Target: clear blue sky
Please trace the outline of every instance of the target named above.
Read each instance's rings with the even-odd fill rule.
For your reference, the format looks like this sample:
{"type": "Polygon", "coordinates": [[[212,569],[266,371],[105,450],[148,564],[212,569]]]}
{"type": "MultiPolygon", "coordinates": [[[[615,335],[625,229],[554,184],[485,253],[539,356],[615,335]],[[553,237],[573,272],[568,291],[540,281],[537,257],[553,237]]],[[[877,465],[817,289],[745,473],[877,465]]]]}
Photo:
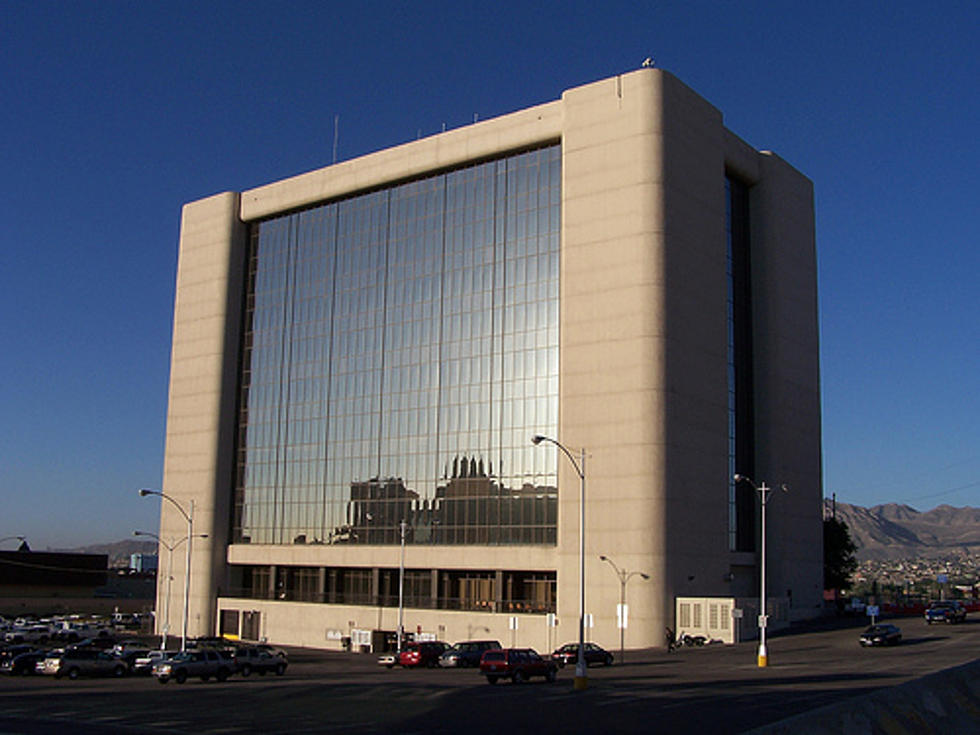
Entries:
{"type": "Polygon", "coordinates": [[[158,503],[136,497],[137,487],[160,487],[180,206],[222,190],[242,190],[331,163],[335,115],[340,115],[338,156],[341,160],[558,97],[564,89],[636,68],[649,55],[723,111],[727,126],[756,148],[774,150],[815,182],[821,313],[825,493],[862,506],[894,501],[925,510],[941,503],[980,506],[980,234],[980,67],[977,50],[980,3],[964,2],[579,2],[543,3],[391,2],[0,2],[0,239],[0,537],[23,533],[36,549],[126,539],[134,529],[157,530],[158,503]]]}

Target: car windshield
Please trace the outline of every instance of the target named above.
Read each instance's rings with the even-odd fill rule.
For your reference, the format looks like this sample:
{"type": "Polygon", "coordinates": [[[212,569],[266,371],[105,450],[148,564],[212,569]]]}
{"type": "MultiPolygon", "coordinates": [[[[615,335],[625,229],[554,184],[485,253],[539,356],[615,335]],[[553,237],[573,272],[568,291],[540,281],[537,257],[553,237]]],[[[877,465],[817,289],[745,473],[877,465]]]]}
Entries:
{"type": "Polygon", "coordinates": [[[498,661],[505,660],[505,653],[501,650],[492,650],[494,651],[489,651],[484,654],[484,660],[491,661],[498,661]]]}

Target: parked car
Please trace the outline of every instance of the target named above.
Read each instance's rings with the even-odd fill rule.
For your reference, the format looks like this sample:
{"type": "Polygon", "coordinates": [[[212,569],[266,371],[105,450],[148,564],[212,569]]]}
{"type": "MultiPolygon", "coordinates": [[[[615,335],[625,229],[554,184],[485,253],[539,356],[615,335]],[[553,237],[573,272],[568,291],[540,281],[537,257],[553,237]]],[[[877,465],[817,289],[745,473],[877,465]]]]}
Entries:
{"type": "Polygon", "coordinates": [[[150,652],[150,649],[144,648],[130,648],[121,653],[115,653],[113,654],[125,663],[131,673],[137,659],[148,656],[150,652]]]}
{"type": "Polygon", "coordinates": [[[187,643],[187,648],[202,649],[214,649],[226,651],[230,656],[236,647],[236,643],[226,638],[218,636],[213,636],[209,637],[201,637],[194,639],[189,639],[187,643]]]}
{"type": "Polygon", "coordinates": [[[51,653],[37,664],[38,672],[47,675],[52,675],[58,678],[65,676],[71,679],[75,679],[81,676],[108,676],[123,677],[128,671],[128,666],[120,659],[104,651],[85,648],[78,649],[69,648],[59,653],[51,653]]]}
{"type": "Polygon", "coordinates": [[[953,624],[965,621],[967,613],[966,609],[960,601],[956,600],[938,601],[931,603],[926,610],[924,615],[926,622],[930,625],[935,622],[944,622],[953,624]]]}
{"type": "Polygon", "coordinates": [[[130,666],[131,673],[138,675],[150,675],[155,664],[178,653],[176,650],[150,650],[145,655],[136,657],[130,666]]]}
{"type": "Polygon", "coordinates": [[[22,623],[24,624],[17,624],[11,629],[7,631],[4,635],[6,641],[12,643],[45,643],[53,637],[53,631],[49,625],[40,623],[36,624],[22,623]]]}
{"type": "Polygon", "coordinates": [[[111,648],[111,652],[118,656],[122,656],[127,653],[134,650],[139,650],[145,652],[149,650],[149,648],[145,642],[135,639],[126,639],[116,642],[111,648]]]}
{"type": "Polygon", "coordinates": [[[288,662],[288,653],[285,649],[266,643],[258,643],[253,646],[258,650],[267,652],[273,655],[280,656],[288,662]]]}
{"type": "Polygon", "coordinates": [[[541,657],[534,649],[512,649],[492,649],[485,652],[482,657],[480,665],[480,672],[485,675],[489,684],[496,684],[500,678],[509,678],[515,684],[523,683],[532,677],[539,676],[543,677],[549,682],[555,682],[558,666],[555,661],[541,657]]]}
{"type": "Polygon", "coordinates": [[[4,644],[0,646],[0,661],[27,652],[38,650],[38,647],[30,644],[4,644]]]}
{"type": "Polygon", "coordinates": [[[157,662],[152,669],[152,675],[156,677],[161,684],[166,684],[172,677],[178,684],[182,684],[190,677],[198,677],[203,681],[208,681],[212,676],[219,681],[225,681],[234,671],[235,665],[230,656],[224,650],[210,649],[188,650],[157,662]]]}
{"type": "Polygon", "coordinates": [[[86,638],[67,645],[67,649],[92,649],[110,652],[115,644],[115,640],[110,636],[101,636],[93,638],[86,638]]]}
{"type": "Polygon", "coordinates": [[[409,642],[399,655],[399,664],[403,667],[436,667],[439,663],[439,657],[448,647],[447,643],[440,641],[409,642]]]}
{"type": "Polygon", "coordinates": [[[399,654],[396,652],[387,652],[382,654],[378,658],[377,663],[390,669],[397,665],[399,654]]]}
{"type": "MultiPolygon", "coordinates": [[[[588,642],[584,644],[584,657],[587,666],[596,665],[612,665],[614,659],[612,654],[596,644],[588,642]]],[[[578,659],[578,643],[569,643],[560,647],[553,652],[551,657],[560,668],[568,664],[576,664],[578,659]]]]}
{"type": "Polygon", "coordinates": [[[236,669],[243,677],[247,677],[254,671],[260,675],[264,675],[269,672],[274,672],[280,676],[284,674],[288,665],[288,660],[281,654],[274,654],[268,651],[249,646],[241,646],[236,648],[232,656],[236,669]]]}
{"type": "Polygon", "coordinates": [[[111,635],[111,631],[106,625],[95,622],[63,621],[60,625],[54,632],[52,637],[57,640],[69,642],[75,642],[87,639],[106,638],[111,635]]]}
{"type": "Polygon", "coordinates": [[[8,651],[9,655],[0,658],[0,674],[13,675],[32,675],[37,673],[36,668],[38,662],[44,660],[47,655],[46,651],[26,646],[17,651],[8,651]]]}
{"type": "Polygon", "coordinates": [[[901,642],[902,636],[901,630],[897,626],[890,624],[877,624],[869,626],[860,636],[859,641],[860,645],[865,647],[872,646],[896,645],[901,642]]]}
{"type": "Polygon", "coordinates": [[[470,667],[474,668],[479,667],[484,651],[502,648],[497,640],[478,640],[459,642],[443,652],[439,658],[439,666],[444,667],[450,667],[463,668],[470,667]]]}

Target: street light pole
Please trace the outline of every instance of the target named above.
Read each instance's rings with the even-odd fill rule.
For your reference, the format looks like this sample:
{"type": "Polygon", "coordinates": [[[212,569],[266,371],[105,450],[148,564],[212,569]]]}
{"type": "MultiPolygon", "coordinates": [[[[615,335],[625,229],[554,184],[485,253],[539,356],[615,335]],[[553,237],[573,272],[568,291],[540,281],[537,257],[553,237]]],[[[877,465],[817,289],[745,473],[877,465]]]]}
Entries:
{"type": "MultiPolygon", "coordinates": [[[[165,600],[164,624],[162,629],[161,644],[161,650],[166,650],[167,636],[169,632],[170,620],[170,611],[173,563],[173,552],[179,545],[187,540],[183,537],[172,543],[168,543],[156,534],[149,532],[134,530],[133,536],[145,536],[153,538],[168,551],[167,574],[167,587],[165,600]]],[[[199,534],[197,538],[207,538],[207,534],[199,534]]]]}
{"type": "Polygon", "coordinates": [[[403,613],[405,554],[406,521],[403,518],[400,522],[400,539],[401,549],[399,573],[399,597],[398,620],[397,651],[400,656],[402,650],[403,628],[403,613]]]}
{"type": "Polygon", "coordinates": [[[637,571],[630,572],[625,569],[621,569],[608,557],[600,554],[599,559],[610,564],[618,577],[620,582],[620,611],[619,615],[620,641],[620,663],[625,664],[625,631],[627,620],[626,595],[626,586],[629,580],[634,576],[639,576],[645,580],[650,580],[650,575],[637,571]]]}
{"type": "Polygon", "coordinates": [[[181,652],[186,651],[189,610],[189,603],[193,525],[194,502],[191,498],[189,505],[189,512],[186,512],[180,504],[170,496],[162,492],[146,489],[140,489],[138,494],[142,497],[150,495],[157,495],[173,504],[187,521],[187,544],[185,578],[184,603],[181,643],[181,652]]]}
{"type": "Polygon", "coordinates": [[[532,444],[538,445],[544,441],[553,444],[561,450],[572,464],[580,479],[580,513],[579,536],[579,639],[576,668],[574,683],[574,689],[583,690],[588,687],[587,668],[584,651],[585,639],[584,631],[585,627],[585,487],[586,483],[585,464],[586,452],[584,446],[580,451],[580,461],[576,462],[575,458],[563,444],[552,438],[537,434],[531,437],[532,444]]]}
{"type": "MultiPolygon", "coordinates": [[[[763,482],[761,486],[757,486],[751,478],[736,473],[733,478],[736,483],[742,481],[746,482],[759,493],[761,506],[761,543],[760,566],[760,610],[758,619],[760,634],[760,641],[757,660],[759,667],[767,667],[768,661],[766,642],[766,633],[768,618],[766,607],[766,510],[772,489],[763,482]]],[[[785,493],[787,489],[785,484],[780,487],[785,493]]]]}

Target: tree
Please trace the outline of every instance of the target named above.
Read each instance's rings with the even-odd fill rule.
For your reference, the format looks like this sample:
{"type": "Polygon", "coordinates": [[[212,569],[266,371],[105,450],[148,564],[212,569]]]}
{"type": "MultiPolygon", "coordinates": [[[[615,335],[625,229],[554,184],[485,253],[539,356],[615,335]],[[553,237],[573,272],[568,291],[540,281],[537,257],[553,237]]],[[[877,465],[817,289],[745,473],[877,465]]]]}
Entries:
{"type": "Polygon", "coordinates": [[[824,519],[823,526],[824,558],[824,589],[847,589],[851,583],[851,577],[856,570],[858,564],[855,554],[857,548],[849,533],[846,523],[831,517],[824,519]]]}

